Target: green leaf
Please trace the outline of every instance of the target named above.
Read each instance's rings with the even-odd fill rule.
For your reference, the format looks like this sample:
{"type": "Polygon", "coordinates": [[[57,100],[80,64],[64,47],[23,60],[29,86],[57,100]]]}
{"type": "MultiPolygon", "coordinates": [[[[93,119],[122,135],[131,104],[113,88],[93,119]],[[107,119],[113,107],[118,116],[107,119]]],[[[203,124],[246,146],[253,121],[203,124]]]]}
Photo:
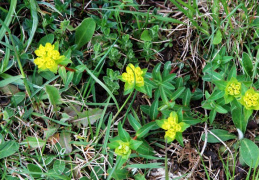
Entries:
{"type": "Polygon", "coordinates": [[[148,163],[146,164],[133,164],[127,165],[124,167],[129,168],[133,168],[146,169],[161,168],[163,167],[163,164],[161,163],[148,163]]]}
{"type": "Polygon", "coordinates": [[[196,119],[192,117],[187,116],[183,116],[183,121],[181,121],[187,123],[185,124],[194,125],[199,123],[202,121],[200,119],[196,119]]]}
{"type": "Polygon", "coordinates": [[[58,72],[63,81],[64,85],[66,83],[67,79],[67,75],[66,70],[64,66],[60,66],[62,67],[59,67],[58,72]]]}
{"type": "Polygon", "coordinates": [[[223,97],[225,93],[226,92],[221,90],[217,89],[213,91],[211,95],[210,95],[208,99],[211,100],[217,100],[223,97]]]}
{"type": "Polygon", "coordinates": [[[183,139],[182,134],[181,132],[177,132],[175,137],[178,142],[179,142],[182,147],[184,147],[183,139]]]}
{"type": "Polygon", "coordinates": [[[45,145],[45,141],[40,138],[36,137],[28,137],[27,136],[26,141],[30,147],[35,148],[39,148],[44,146],[45,145]]]}
{"type": "Polygon", "coordinates": [[[151,34],[150,36],[149,29],[148,31],[147,29],[143,31],[141,35],[140,39],[144,41],[151,41],[152,39],[151,34]]]}
{"type": "Polygon", "coordinates": [[[31,172],[31,176],[35,178],[41,178],[42,171],[40,167],[36,165],[32,164],[27,164],[27,167],[30,172],[31,172]]]}
{"type": "Polygon", "coordinates": [[[31,43],[33,39],[36,32],[38,25],[39,20],[38,22],[37,6],[38,5],[36,1],[37,0],[30,0],[30,1],[29,5],[30,3],[31,16],[32,22],[33,22],[31,30],[28,32],[30,32],[28,41],[27,42],[26,50],[25,50],[26,52],[31,43]]]}
{"type": "Polygon", "coordinates": [[[134,180],[146,180],[145,175],[139,173],[134,176],[134,180]]]}
{"type": "Polygon", "coordinates": [[[16,150],[17,152],[19,148],[19,144],[15,141],[14,140],[10,141],[2,142],[0,145],[0,159],[10,156],[16,152],[16,150]]]}
{"type": "Polygon", "coordinates": [[[146,124],[139,129],[136,133],[136,135],[139,139],[140,138],[146,135],[149,131],[150,130],[152,129],[155,124],[156,126],[156,122],[151,122],[147,124],[146,124]]]}
{"type": "Polygon", "coordinates": [[[143,142],[141,141],[131,139],[130,142],[130,148],[134,150],[137,150],[139,147],[143,142]]]}
{"type": "MultiPolygon", "coordinates": [[[[127,179],[129,175],[129,171],[126,169],[115,169],[113,173],[112,174],[112,178],[115,178],[113,179],[118,180],[127,179]]],[[[108,174],[110,174],[113,169],[111,168],[109,169],[108,170],[108,174]]]]}
{"type": "Polygon", "coordinates": [[[17,75],[19,76],[12,76],[5,79],[1,81],[0,82],[0,87],[3,87],[9,84],[14,83],[19,80],[24,76],[21,75],[17,75]]]}
{"type": "Polygon", "coordinates": [[[213,44],[216,45],[222,42],[222,34],[220,30],[217,30],[216,35],[215,35],[213,40],[213,44]]]}
{"type": "Polygon", "coordinates": [[[240,155],[246,164],[251,167],[254,168],[258,167],[259,161],[259,149],[257,145],[252,141],[244,138],[244,139],[241,140],[240,149],[240,155]]]}
{"type": "Polygon", "coordinates": [[[191,94],[191,92],[189,88],[187,89],[186,90],[184,94],[183,101],[183,105],[186,106],[190,106],[191,94]]]}
{"type": "Polygon", "coordinates": [[[210,112],[209,117],[210,124],[212,124],[216,116],[217,111],[214,109],[213,108],[210,112]]]}
{"type": "Polygon", "coordinates": [[[77,49],[79,49],[83,46],[90,41],[94,33],[96,25],[95,21],[91,18],[87,18],[82,21],[82,23],[76,28],[75,37],[75,42],[77,45],[77,49]]]}
{"type": "Polygon", "coordinates": [[[127,116],[130,124],[136,132],[138,130],[141,128],[141,124],[131,115],[133,114],[130,114],[127,116]]]}
{"type": "Polygon", "coordinates": [[[215,103],[214,102],[214,107],[217,112],[220,113],[224,114],[228,112],[228,111],[221,106],[215,103]]]}
{"type": "Polygon", "coordinates": [[[247,54],[248,53],[243,52],[242,57],[242,65],[246,73],[251,77],[252,77],[253,71],[253,65],[251,57],[247,54]]]}
{"type": "Polygon", "coordinates": [[[48,34],[46,35],[40,39],[39,43],[38,44],[38,48],[40,44],[44,46],[45,46],[46,43],[51,43],[51,45],[54,41],[54,34],[48,34]]]}
{"type": "Polygon", "coordinates": [[[240,129],[244,134],[243,127],[243,118],[242,107],[240,103],[236,101],[238,100],[234,99],[231,103],[232,108],[231,109],[231,114],[233,122],[236,128],[240,129]]]}
{"type": "MultiPolygon", "coordinates": [[[[223,141],[232,140],[230,139],[235,139],[236,137],[236,135],[232,134],[225,130],[219,129],[212,129],[211,132],[217,136],[217,137],[223,141]]],[[[220,141],[213,135],[209,133],[208,132],[207,141],[210,143],[219,143],[220,141]]],[[[202,139],[204,142],[205,138],[205,134],[202,135],[202,139]]]]}
{"type": "Polygon", "coordinates": [[[47,85],[45,86],[46,92],[47,93],[50,103],[54,106],[58,105],[56,104],[61,104],[61,97],[58,89],[53,86],[47,85]]]}
{"type": "Polygon", "coordinates": [[[141,112],[142,110],[145,114],[149,115],[150,111],[150,106],[146,105],[142,105],[140,106],[141,112]]]}
{"type": "Polygon", "coordinates": [[[152,72],[152,75],[153,79],[157,80],[158,81],[162,82],[162,78],[160,70],[161,66],[161,63],[158,63],[154,68],[152,72]]]}
{"type": "Polygon", "coordinates": [[[144,155],[148,155],[153,156],[154,154],[154,150],[147,142],[143,141],[143,143],[138,147],[137,152],[144,155]]]}
{"type": "Polygon", "coordinates": [[[53,168],[56,173],[60,175],[64,172],[65,168],[65,161],[57,160],[56,159],[53,165],[53,168]]]}
{"type": "Polygon", "coordinates": [[[149,111],[149,115],[151,119],[152,120],[156,119],[158,114],[158,99],[154,100],[151,106],[149,111]]]}
{"type": "Polygon", "coordinates": [[[177,89],[171,96],[171,100],[174,101],[175,100],[184,92],[185,88],[186,87],[181,87],[177,89]]]}
{"type": "Polygon", "coordinates": [[[124,129],[123,128],[121,122],[119,122],[118,127],[118,133],[121,140],[125,142],[129,142],[131,139],[129,133],[124,129]]]}

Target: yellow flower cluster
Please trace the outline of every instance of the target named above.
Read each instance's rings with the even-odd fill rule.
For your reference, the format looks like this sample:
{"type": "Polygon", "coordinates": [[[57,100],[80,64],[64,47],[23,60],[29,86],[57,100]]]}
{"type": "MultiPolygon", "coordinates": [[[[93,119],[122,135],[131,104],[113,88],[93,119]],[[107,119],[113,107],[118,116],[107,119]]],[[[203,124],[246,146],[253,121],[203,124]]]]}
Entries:
{"type": "Polygon", "coordinates": [[[183,122],[179,123],[178,122],[178,117],[176,113],[177,112],[171,112],[169,118],[165,120],[164,121],[164,122],[161,127],[162,129],[166,130],[165,136],[165,140],[166,139],[174,140],[177,132],[183,132],[183,129],[182,128],[184,124],[183,122]]]}
{"type": "Polygon", "coordinates": [[[257,106],[258,105],[259,95],[258,93],[247,92],[244,97],[244,101],[245,101],[247,107],[257,106]]]}
{"type": "Polygon", "coordinates": [[[241,91],[241,83],[239,82],[234,82],[230,83],[227,87],[227,92],[229,95],[236,96],[240,94],[241,93],[240,89],[241,91]]]}
{"type": "Polygon", "coordinates": [[[130,151],[129,143],[127,142],[119,141],[119,145],[120,144],[115,150],[115,153],[120,156],[124,156],[129,154],[131,150],[130,151]]]}
{"type": "Polygon", "coordinates": [[[123,81],[129,85],[130,86],[134,85],[134,75],[135,73],[136,85],[137,87],[141,87],[144,86],[144,80],[143,76],[144,74],[140,67],[136,67],[132,64],[129,64],[126,68],[126,73],[123,73],[122,76],[122,81],[123,81]]]}
{"type": "Polygon", "coordinates": [[[49,43],[45,43],[47,44],[44,46],[40,45],[38,49],[34,51],[36,52],[34,53],[38,56],[34,61],[34,63],[38,66],[39,70],[43,70],[41,71],[48,69],[53,72],[56,72],[58,67],[58,64],[60,61],[64,56],[60,56],[60,55],[59,51],[54,49],[55,47],[49,43]]]}
{"type": "Polygon", "coordinates": [[[246,91],[244,96],[242,96],[240,102],[246,109],[251,110],[259,110],[259,93],[252,88],[251,88],[246,91]]]}

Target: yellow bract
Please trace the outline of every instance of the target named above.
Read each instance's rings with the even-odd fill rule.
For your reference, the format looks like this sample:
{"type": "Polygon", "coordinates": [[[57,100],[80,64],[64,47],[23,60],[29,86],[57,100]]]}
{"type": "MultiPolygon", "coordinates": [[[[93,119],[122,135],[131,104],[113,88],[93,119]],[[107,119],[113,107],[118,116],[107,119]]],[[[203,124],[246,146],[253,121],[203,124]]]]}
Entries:
{"type": "Polygon", "coordinates": [[[250,88],[250,89],[246,91],[244,97],[243,95],[240,101],[240,103],[244,106],[245,106],[246,109],[251,110],[259,110],[259,93],[252,88],[250,88]]]}
{"type": "Polygon", "coordinates": [[[183,132],[183,128],[182,128],[184,124],[183,122],[179,123],[178,122],[178,117],[176,113],[177,112],[171,112],[169,118],[165,120],[164,121],[164,122],[161,127],[162,129],[166,130],[165,137],[165,139],[168,139],[169,137],[170,140],[174,140],[177,132],[183,132]]]}
{"type": "Polygon", "coordinates": [[[140,67],[136,67],[132,64],[129,64],[126,68],[126,73],[123,73],[122,76],[122,80],[126,83],[131,86],[134,85],[134,75],[135,73],[136,85],[137,87],[141,87],[144,86],[144,80],[143,76],[144,74],[140,67]]]}
{"type": "Polygon", "coordinates": [[[227,87],[227,92],[229,95],[236,96],[240,94],[241,93],[240,89],[241,91],[241,83],[239,82],[234,82],[230,83],[227,87]]]}
{"type": "Polygon", "coordinates": [[[258,105],[259,95],[258,93],[253,93],[255,94],[249,93],[248,93],[244,96],[244,100],[245,102],[247,107],[256,106],[258,105]]]}
{"type": "Polygon", "coordinates": [[[39,70],[43,71],[48,69],[49,70],[55,73],[56,71],[57,73],[58,64],[60,61],[64,56],[60,56],[60,55],[59,51],[54,49],[55,47],[56,46],[49,44],[51,43],[46,43],[46,45],[44,46],[40,45],[38,49],[34,51],[36,52],[34,53],[38,56],[34,61],[34,63],[38,66],[39,70]]]}
{"type": "Polygon", "coordinates": [[[124,156],[129,154],[127,153],[130,153],[130,150],[129,143],[120,141],[119,142],[120,145],[115,149],[115,153],[120,156],[124,156]]]}

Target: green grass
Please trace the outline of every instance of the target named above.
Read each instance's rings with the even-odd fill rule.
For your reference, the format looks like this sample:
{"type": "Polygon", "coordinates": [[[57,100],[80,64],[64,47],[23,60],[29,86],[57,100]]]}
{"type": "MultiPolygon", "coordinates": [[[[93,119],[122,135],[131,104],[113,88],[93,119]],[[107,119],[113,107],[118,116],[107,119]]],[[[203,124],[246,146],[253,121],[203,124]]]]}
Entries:
{"type": "Polygon", "coordinates": [[[242,1],[228,2],[221,0],[201,2],[176,0],[164,1],[142,1],[129,0],[117,1],[65,1],[57,0],[46,2],[40,2],[33,0],[3,0],[0,5],[0,179],[134,179],[138,180],[155,178],[178,179],[189,176],[194,179],[200,177],[200,172],[205,173],[204,179],[219,179],[218,168],[226,179],[233,179],[238,176],[248,179],[258,179],[259,174],[258,167],[253,158],[259,155],[258,143],[255,138],[258,137],[257,128],[247,129],[247,123],[256,116],[256,105],[249,109],[239,100],[245,97],[246,90],[252,87],[258,94],[258,49],[259,37],[257,12],[259,8],[257,1],[242,1]],[[51,54],[55,50],[48,50],[43,57],[47,59],[42,67],[49,67],[56,63],[58,71],[51,71],[38,66],[35,51],[41,45],[45,47],[46,42],[52,44],[61,55],[57,61],[51,54]],[[225,92],[232,77],[242,84],[240,96],[232,97],[225,92]],[[215,152],[218,161],[210,159],[209,165],[220,161],[222,166],[216,168],[209,166],[205,155],[207,151],[215,152]],[[218,146],[228,147],[228,153],[218,151],[218,146]],[[213,130],[214,135],[202,136],[202,132],[213,130]],[[176,114],[173,120],[168,117],[173,110],[176,114]],[[237,168],[243,169],[244,175],[238,175],[237,168]],[[246,137],[238,140],[237,131],[246,137]],[[163,126],[167,120],[171,122],[167,127],[163,126]],[[230,152],[234,154],[235,160],[229,157],[230,152]],[[131,77],[126,75],[132,72],[131,77]]]}

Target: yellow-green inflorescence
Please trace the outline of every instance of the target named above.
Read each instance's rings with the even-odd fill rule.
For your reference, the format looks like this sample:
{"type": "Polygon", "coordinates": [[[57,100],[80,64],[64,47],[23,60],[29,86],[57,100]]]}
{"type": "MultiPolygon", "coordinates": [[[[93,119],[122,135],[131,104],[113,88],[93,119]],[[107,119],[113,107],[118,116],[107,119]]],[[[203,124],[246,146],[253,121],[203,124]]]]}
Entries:
{"type": "Polygon", "coordinates": [[[135,85],[134,84],[135,79],[136,79],[136,83],[135,83],[137,87],[141,87],[144,86],[144,79],[143,77],[144,73],[141,69],[140,67],[136,67],[132,64],[129,64],[126,68],[126,72],[122,74],[122,81],[123,81],[127,84],[131,86],[135,85]],[[135,73],[135,77],[134,79],[134,75],[135,73]]]}
{"type": "Polygon", "coordinates": [[[235,96],[240,96],[241,94],[241,83],[236,80],[237,79],[233,79],[229,81],[226,87],[226,92],[228,95],[235,96]]]}
{"type": "Polygon", "coordinates": [[[169,142],[173,141],[176,137],[176,133],[180,133],[184,131],[188,126],[186,123],[182,122],[178,123],[178,117],[177,113],[173,111],[174,112],[171,112],[169,117],[167,118],[169,119],[159,120],[158,119],[157,123],[162,129],[166,130],[164,138],[169,142]]]}
{"type": "Polygon", "coordinates": [[[246,91],[244,97],[243,95],[241,99],[240,102],[246,109],[251,110],[259,110],[259,93],[252,88],[250,88],[250,89],[246,91]]]}
{"type": "Polygon", "coordinates": [[[36,51],[35,49],[35,53],[38,57],[34,60],[34,62],[38,67],[40,71],[49,70],[55,73],[56,73],[58,68],[58,64],[64,59],[64,56],[61,56],[58,50],[55,50],[55,46],[50,43],[46,43],[45,46],[41,45],[39,47],[36,51]]]}
{"type": "Polygon", "coordinates": [[[129,142],[118,141],[119,145],[115,150],[115,153],[118,155],[123,157],[124,156],[128,156],[131,152],[131,150],[129,146],[129,142]]]}

